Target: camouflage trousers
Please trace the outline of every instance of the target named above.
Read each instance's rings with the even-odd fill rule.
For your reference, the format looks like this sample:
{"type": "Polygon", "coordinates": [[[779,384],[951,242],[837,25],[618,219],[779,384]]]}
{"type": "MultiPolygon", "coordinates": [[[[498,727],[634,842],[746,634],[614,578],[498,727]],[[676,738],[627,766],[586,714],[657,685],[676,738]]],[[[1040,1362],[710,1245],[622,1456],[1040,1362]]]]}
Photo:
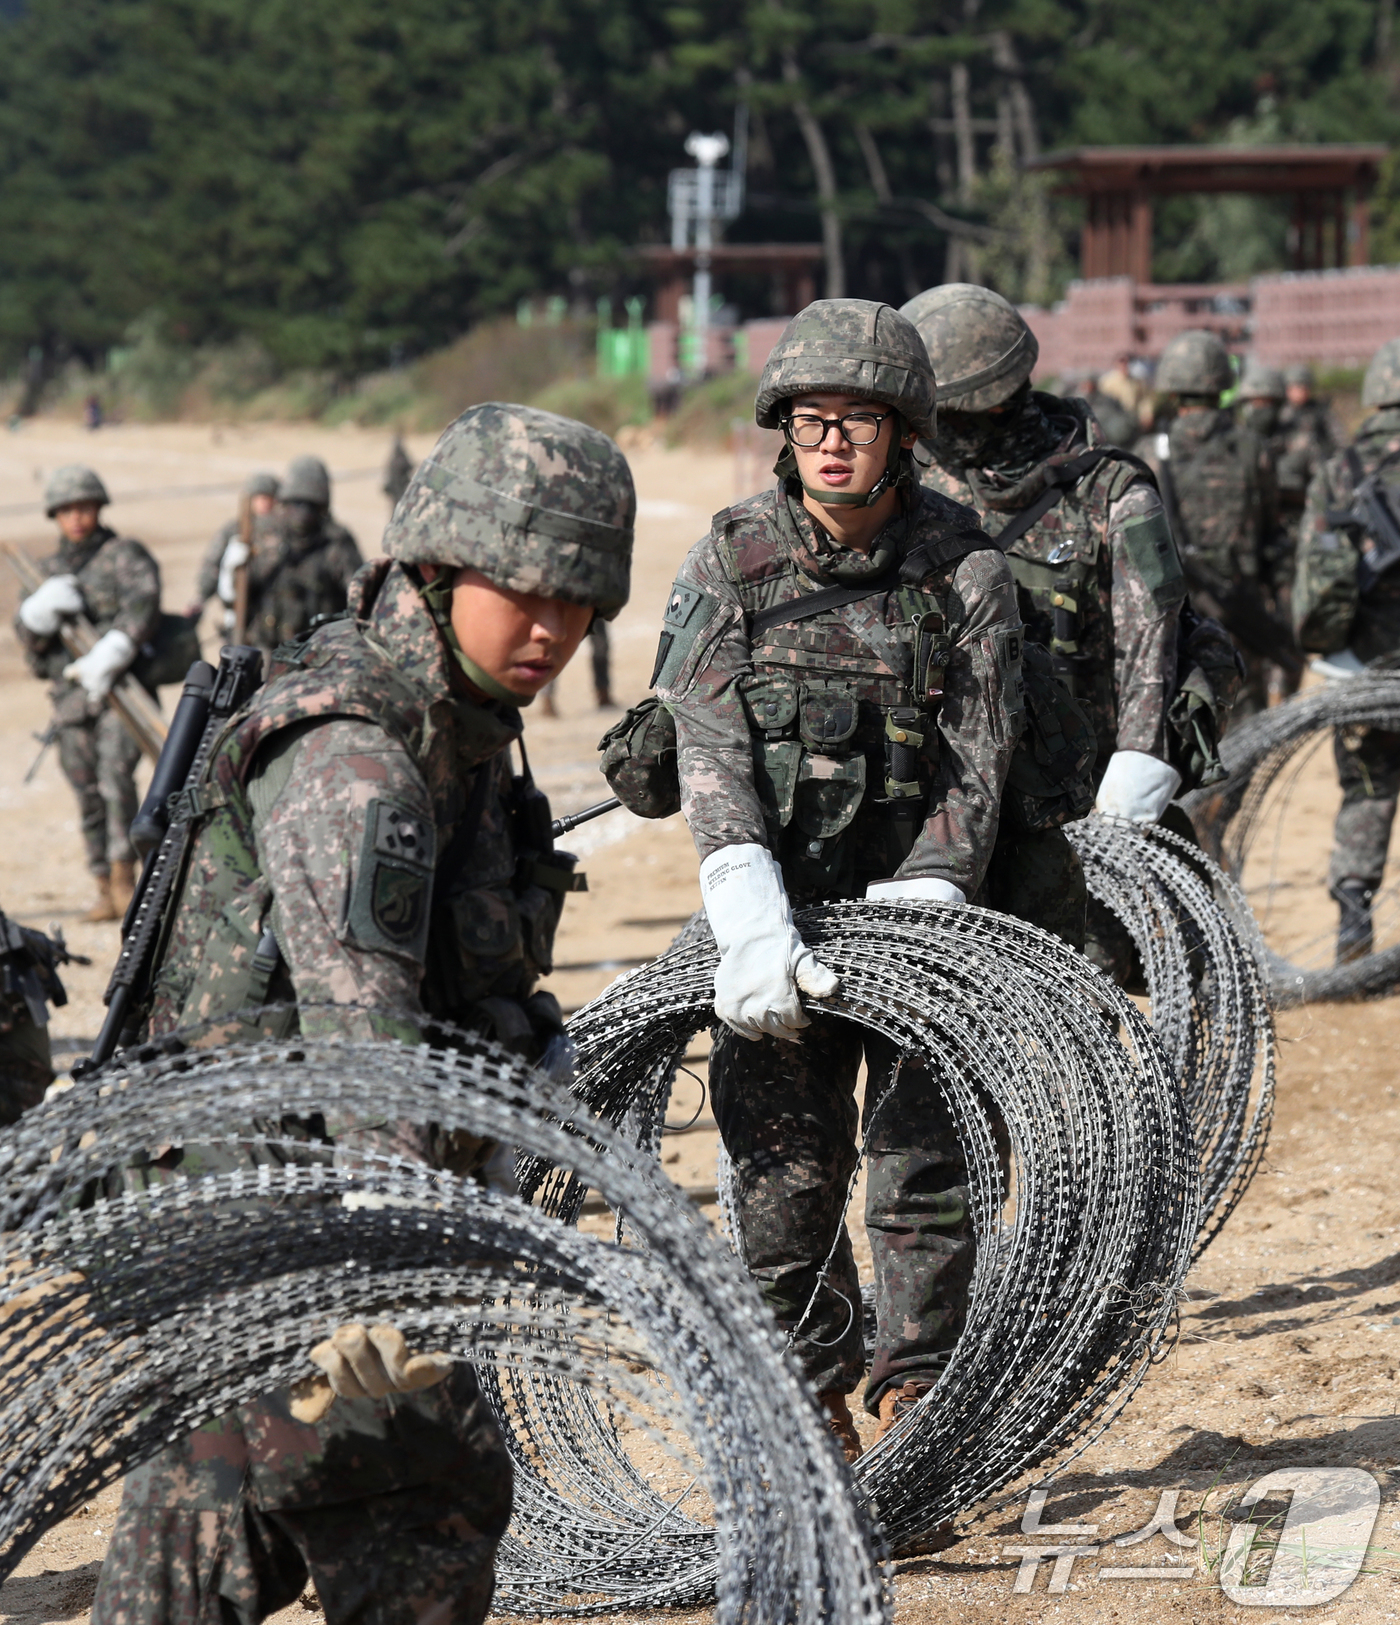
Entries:
{"type": "Polygon", "coordinates": [[[1053,933],[1079,951],[1084,950],[1087,897],[1082,863],[1060,827],[1026,834],[1000,830],[982,888],[973,901],[1021,919],[1053,933]]]}
{"type": "Polygon", "coordinates": [[[1400,791],[1400,734],[1365,727],[1335,730],[1334,751],[1343,797],[1334,828],[1334,840],[1329,871],[1329,885],[1333,887],[1346,880],[1361,881],[1374,890],[1380,888],[1400,791]]]}
{"type": "Polygon", "coordinates": [[[0,1126],[8,1126],[18,1122],[23,1112],[42,1102],[54,1075],[47,1027],[36,1024],[26,1013],[3,1017],[12,1023],[7,1030],[0,1031],[0,1126]]]}
{"type": "Polygon", "coordinates": [[[512,1472],[507,1453],[471,1367],[460,1363],[445,1382],[423,1392],[377,1400],[336,1400],[324,1420],[312,1428],[292,1419],[283,1390],[205,1425],[129,1475],[92,1610],[93,1625],[253,1625],[296,1600],[311,1579],[329,1625],[478,1625],[488,1614],[494,1587],[494,1557],[511,1512],[512,1472]]]}
{"type": "MultiPolygon", "coordinates": [[[[1125,925],[1107,906],[1091,896],[1086,907],[1086,931],[1084,949],[1086,956],[1118,986],[1132,994],[1146,994],[1145,973],[1139,953],[1125,925]]],[[[1158,823],[1160,827],[1198,847],[1200,843],[1189,817],[1180,805],[1174,802],[1168,805],[1158,823]]],[[[1210,885],[1210,873],[1204,866],[1192,864],[1203,879],[1210,885]]]]}
{"type": "Polygon", "coordinates": [[[745,1262],[816,1391],[854,1391],[865,1371],[861,1291],[844,1215],[849,1187],[857,1162],[855,1089],[862,1055],[866,1058],[867,1230],[875,1272],[876,1342],[864,1403],[874,1413],[882,1391],[911,1377],[935,1375],[964,1325],[975,1256],[966,1160],[943,1094],[925,1067],[909,1059],[895,1072],[900,1052],[882,1036],[839,1018],[815,1014],[797,1041],[749,1041],[722,1030],[709,1066],[716,1120],[733,1168],[741,1247],[745,1262]]]}
{"type": "Polygon", "coordinates": [[[77,795],[81,827],[90,871],[98,876],[109,873],[111,862],[134,862],[135,854],[128,833],[139,806],[134,776],[141,750],[110,706],[97,719],[61,725],[58,735],[59,759],[64,772],[77,795]]]}

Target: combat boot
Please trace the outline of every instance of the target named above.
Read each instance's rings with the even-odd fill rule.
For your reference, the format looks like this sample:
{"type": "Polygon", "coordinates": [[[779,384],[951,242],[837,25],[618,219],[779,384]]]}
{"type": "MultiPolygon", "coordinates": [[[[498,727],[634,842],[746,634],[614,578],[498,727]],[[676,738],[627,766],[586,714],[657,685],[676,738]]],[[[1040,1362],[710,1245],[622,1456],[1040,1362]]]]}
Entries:
{"type": "Polygon", "coordinates": [[[838,1389],[830,1389],[818,1395],[819,1402],[827,1413],[829,1430],[836,1438],[848,1463],[853,1463],[861,1456],[863,1448],[844,1392],[838,1389]]]}
{"type": "Polygon", "coordinates": [[[135,883],[135,867],[133,862],[128,860],[120,860],[112,862],[111,871],[111,888],[112,902],[120,917],[124,917],[133,895],[135,883]]]}
{"type": "Polygon", "coordinates": [[[880,1423],[877,1435],[877,1442],[893,1429],[897,1422],[914,1409],[922,1398],[935,1386],[935,1381],[930,1379],[910,1378],[900,1385],[886,1388],[879,1401],[879,1413],[880,1423]]]}
{"type": "Polygon", "coordinates": [[[1348,879],[1335,883],[1330,889],[1330,894],[1339,906],[1340,914],[1335,963],[1340,966],[1355,962],[1371,954],[1373,950],[1373,930],[1371,906],[1375,892],[1373,887],[1358,879],[1348,879]]]}
{"type": "Polygon", "coordinates": [[[117,909],[113,899],[112,878],[109,873],[96,876],[98,895],[96,901],[83,917],[87,923],[101,923],[115,921],[121,919],[124,911],[117,909]]]}

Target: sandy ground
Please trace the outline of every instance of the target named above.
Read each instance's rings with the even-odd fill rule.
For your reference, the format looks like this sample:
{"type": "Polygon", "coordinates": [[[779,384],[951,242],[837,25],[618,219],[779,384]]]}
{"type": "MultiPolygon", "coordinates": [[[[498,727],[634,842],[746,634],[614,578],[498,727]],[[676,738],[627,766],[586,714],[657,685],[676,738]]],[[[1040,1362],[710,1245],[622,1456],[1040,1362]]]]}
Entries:
{"type": "MultiPolygon", "coordinates": [[[[1355,1625],[1400,1617],[1400,1214],[1394,1170],[1400,1125],[1392,1002],[1291,1011],[1280,1019],[1280,1102],[1269,1159],[1229,1225],[1191,1277],[1180,1337],[1119,1421],[1058,1480],[1040,1521],[1084,1526],[1083,1536],[1023,1534],[1024,1492],[970,1514],[947,1552],[897,1565],[896,1594],[899,1625],[969,1620],[1123,1622],[1308,1619],[1355,1625]],[[1284,1466],[1359,1467],[1377,1476],[1385,1495],[1363,1574],[1337,1602],[1309,1609],[1242,1606],[1223,1597],[1215,1573],[1231,1528],[1227,1506],[1263,1474],[1284,1466]],[[1028,1594],[1013,1591],[1020,1561],[1007,1548],[1066,1544],[1085,1547],[1059,1578],[1042,1562],[1028,1594]],[[1106,1543],[1149,1522],[1164,1492],[1175,1492],[1179,1527],[1194,1544],[1172,1547],[1160,1535],[1121,1551],[1106,1543]],[[1170,1556],[1186,1561],[1157,1579],[1110,1578],[1104,1568],[1164,1566],[1170,1556]]],[[[46,550],[47,528],[36,508],[44,472],[65,460],[94,461],[114,492],[113,522],[151,544],[166,574],[166,605],[184,604],[205,539],[232,511],[237,484],[247,472],[314,450],[336,471],[335,509],[372,553],[388,510],[378,488],[388,437],[350,429],[123,427],[93,435],[41,422],[0,441],[0,536],[46,550]]],[[[89,899],[70,794],[50,754],[28,786],[21,783],[47,712],[41,687],[26,679],[8,627],[14,592],[0,571],[0,903],[26,924],[59,923],[95,965],[66,973],[72,1002],[53,1017],[56,1046],[80,1054],[96,1030],[117,929],[80,923],[89,899]]],[[[677,820],[653,826],[617,812],[570,838],[586,858],[591,890],[569,903],[552,983],[566,1007],[578,1007],[627,966],[657,953],[698,903],[693,848],[677,820]]],[[[731,459],[644,449],[633,457],[641,499],[635,600],[614,626],[618,696],[627,702],[646,690],[660,605],[676,563],[711,514],[737,494],[731,459]]],[[[34,1625],[85,1619],[118,1500],[112,1488],[50,1533],[0,1591],[0,1617],[34,1625]]],[[[1297,941],[1326,934],[1334,918],[1318,886],[1335,794],[1325,753],[1305,768],[1279,836],[1273,903],[1297,941]]],[[[561,679],[559,720],[530,719],[529,742],[537,773],[561,811],[585,806],[605,793],[594,766],[596,741],[608,719],[594,711],[583,661],[561,679]]],[[[712,1213],[715,1137],[705,1108],[693,1130],[667,1140],[665,1169],[712,1213]]],[[[682,1122],[702,1105],[696,1084],[684,1079],[672,1116],[682,1122]]],[[[314,1597],[279,1619],[312,1625],[314,1597]]]]}

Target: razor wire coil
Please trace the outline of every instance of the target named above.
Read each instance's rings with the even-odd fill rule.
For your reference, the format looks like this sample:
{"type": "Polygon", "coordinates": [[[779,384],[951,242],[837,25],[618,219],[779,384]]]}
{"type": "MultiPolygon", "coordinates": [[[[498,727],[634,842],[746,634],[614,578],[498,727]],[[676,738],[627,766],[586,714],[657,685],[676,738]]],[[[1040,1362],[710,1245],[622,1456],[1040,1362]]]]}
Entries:
{"type": "Polygon", "coordinates": [[[460,1051],[309,1039],[118,1061],[31,1112],[0,1137],[0,1575],[77,1504],[199,1423],[311,1373],[305,1351],[341,1321],[392,1319],[415,1347],[447,1350],[475,1364],[514,1460],[515,1513],[497,1557],[497,1610],[532,1615],[577,1615],[716,1600],[721,1621],[888,1621],[891,1602],[880,1540],[758,1296],[723,1243],[644,1156],[497,1045],[464,1034],[460,1051]],[[321,1116],[330,1121],[428,1123],[513,1144],[595,1187],[627,1218],[638,1247],[589,1236],[526,1204],[399,1155],[312,1147],[281,1125],[321,1116]],[[111,1171],[141,1164],[160,1145],[230,1149],[259,1163],[98,1195],[111,1171]],[[664,1491],[645,1474],[628,1440],[668,1452],[678,1481],[664,1491]]]}
{"type": "MultiPolygon", "coordinates": [[[[1245,865],[1262,831],[1266,801],[1275,788],[1287,794],[1309,747],[1334,730],[1366,727],[1400,733],[1400,671],[1370,669],[1361,675],[1325,683],[1253,716],[1228,733],[1220,746],[1229,777],[1214,787],[1195,791],[1182,800],[1207,848],[1236,883],[1243,879],[1245,865]]],[[[1264,942],[1263,970],[1275,1007],[1287,1008],[1301,1003],[1381,996],[1400,986],[1400,943],[1350,963],[1315,968],[1293,961],[1264,942]]]]}
{"type": "MultiPolygon", "coordinates": [[[[977,1258],[965,1329],[932,1394],[859,1461],[855,1471],[898,1552],[915,1545],[956,1514],[1025,1472],[1083,1446],[1126,1402],[1171,1329],[1198,1225],[1200,1188],[1192,1130],[1169,1060],[1139,1009],[1080,955],[1038,928],[980,908],[858,902],[798,911],[796,923],[804,941],[842,978],[838,993],[822,1007],[881,1033],[928,1062],[945,1093],[968,1158],[977,1258]],[[1010,1146],[1010,1200],[1004,1204],[995,1125],[999,1114],[1010,1146]]],[[[622,977],[572,1019],[569,1029],[579,1049],[578,1095],[602,1118],[625,1125],[642,1150],[654,1149],[676,1065],[696,1031],[711,1024],[716,950],[700,916],[659,960],[622,977]]],[[[566,1221],[577,1217],[586,1191],[578,1176],[538,1156],[518,1165],[523,1190],[566,1221]]]]}

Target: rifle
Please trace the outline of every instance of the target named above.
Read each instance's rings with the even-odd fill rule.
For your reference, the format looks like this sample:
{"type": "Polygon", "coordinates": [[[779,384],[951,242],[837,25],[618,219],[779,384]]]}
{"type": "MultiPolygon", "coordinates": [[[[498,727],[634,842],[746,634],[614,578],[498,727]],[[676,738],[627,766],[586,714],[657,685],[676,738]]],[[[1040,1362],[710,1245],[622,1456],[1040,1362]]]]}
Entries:
{"type": "Polygon", "coordinates": [[[1170,527],[1178,543],[1178,553],[1192,597],[1200,600],[1208,614],[1220,621],[1236,640],[1255,656],[1274,663],[1293,675],[1302,675],[1305,663],[1297,648],[1292,629],[1270,612],[1256,584],[1251,581],[1227,582],[1202,565],[1180,544],[1184,534],[1164,435],[1160,437],[1158,485],[1170,527]]]}
{"type": "Polygon", "coordinates": [[[55,722],[51,722],[42,734],[35,734],[31,736],[39,743],[39,749],[22,781],[26,785],[32,781],[46,753],[57,737],[59,725],[55,722]]]}
{"type": "MultiPolygon", "coordinates": [[[[107,699],[144,753],[153,760],[158,759],[165,744],[167,728],[157,704],[129,673],[117,678],[107,699]]],[[[63,619],[57,634],[72,658],[77,659],[86,654],[98,641],[98,635],[86,615],[63,619]]],[[[44,578],[30,556],[14,544],[2,543],[3,549],[27,596],[38,590],[44,578]]]]}
{"type": "Polygon", "coordinates": [[[251,560],[254,532],[251,494],[244,490],[240,498],[238,529],[239,538],[248,552],[248,559],[235,570],[232,638],[234,646],[242,646],[246,637],[249,593],[249,568],[251,560]]]}
{"type": "Polygon", "coordinates": [[[203,660],[192,664],[164,751],[156,765],[151,788],[136,818],[148,855],[122,926],[123,945],[104,996],[108,1012],[90,1057],[79,1065],[84,1073],[102,1066],[130,1036],[127,1028],[148,998],[167,909],[182,877],[199,814],[198,786],[221,730],[262,682],[262,653],[253,647],[225,646],[217,671],[203,660]]]}
{"type": "Polygon", "coordinates": [[[1327,513],[1327,524],[1352,532],[1360,555],[1357,577],[1358,591],[1363,595],[1372,588],[1381,575],[1400,561],[1400,527],[1381,479],[1381,468],[1366,477],[1355,448],[1348,448],[1346,454],[1347,467],[1354,481],[1351,509],[1327,513]]]}
{"type": "Polygon", "coordinates": [[[600,816],[622,805],[620,798],[612,797],[604,801],[593,805],[577,813],[553,820],[551,826],[551,838],[556,839],[582,824],[600,816]]]}

